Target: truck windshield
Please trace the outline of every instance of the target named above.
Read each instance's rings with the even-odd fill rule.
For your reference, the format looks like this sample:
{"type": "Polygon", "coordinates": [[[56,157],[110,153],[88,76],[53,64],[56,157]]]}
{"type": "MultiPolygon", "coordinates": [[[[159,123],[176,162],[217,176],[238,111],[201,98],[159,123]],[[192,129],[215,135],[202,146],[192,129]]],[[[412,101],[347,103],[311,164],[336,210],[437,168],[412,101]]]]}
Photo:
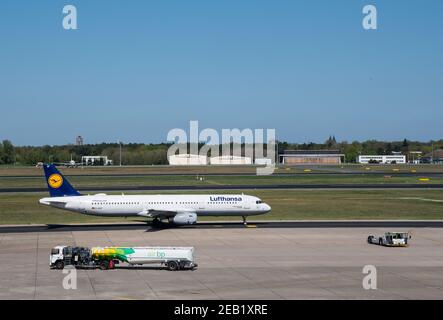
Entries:
{"type": "Polygon", "coordinates": [[[55,248],[51,250],[51,254],[54,255],[59,254],[59,249],[57,249],[55,248]]]}

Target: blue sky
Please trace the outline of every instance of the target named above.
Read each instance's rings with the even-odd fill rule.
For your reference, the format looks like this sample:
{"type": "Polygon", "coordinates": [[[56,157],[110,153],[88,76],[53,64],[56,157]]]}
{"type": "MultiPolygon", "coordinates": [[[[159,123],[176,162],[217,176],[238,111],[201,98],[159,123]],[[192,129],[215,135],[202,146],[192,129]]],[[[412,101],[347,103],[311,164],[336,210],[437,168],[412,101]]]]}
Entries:
{"type": "Polygon", "coordinates": [[[2,0],[0,15],[0,139],[10,139],[16,145],[73,144],[76,135],[82,135],[87,143],[123,141],[153,143],[165,141],[168,131],[173,128],[188,129],[190,120],[199,120],[201,128],[276,128],[277,139],[295,142],[322,142],[332,133],[340,140],[398,140],[403,139],[426,140],[443,138],[443,1],[357,0],[266,1],[262,0],[186,1],[98,1],[40,1],[2,0]],[[362,28],[362,9],[365,4],[375,4],[378,10],[378,31],[367,31],[362,28]],[[78,12],[78,30],[68,31],[62,28],[62,7],[67,4],[76,5],[78,12]]]}

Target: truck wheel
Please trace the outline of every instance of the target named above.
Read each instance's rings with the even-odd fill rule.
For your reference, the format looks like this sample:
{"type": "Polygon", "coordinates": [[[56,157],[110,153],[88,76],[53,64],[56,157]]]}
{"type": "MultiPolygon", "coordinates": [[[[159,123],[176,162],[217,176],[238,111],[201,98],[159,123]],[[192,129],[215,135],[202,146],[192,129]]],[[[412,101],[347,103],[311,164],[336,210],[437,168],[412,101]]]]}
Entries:
{"type": "Polygon", "coordinates": [[[103,270],[107,270],[109,265],[109,262],[104,260],[100,262],[100,269],[103,270]]]}
{"type": "Polygon", "coordinates": [[[372,236],[368,236],[367,241],[369,244],[372,243],[372,239],[373,237],[372,236]]]}
{"type": "Polygon", "coordinates": [[[57,261],[55,265],[57,269],[62,270],[60,269],[64,269],[64,262],[60,260],[61,261],[57,261]]]}
{"type": "Polygon", "coordinates": [[[179,267],[178,263],[175,261],[169,261],[167,264],[169,270],[172,271],[177,271],[179,267]]]}

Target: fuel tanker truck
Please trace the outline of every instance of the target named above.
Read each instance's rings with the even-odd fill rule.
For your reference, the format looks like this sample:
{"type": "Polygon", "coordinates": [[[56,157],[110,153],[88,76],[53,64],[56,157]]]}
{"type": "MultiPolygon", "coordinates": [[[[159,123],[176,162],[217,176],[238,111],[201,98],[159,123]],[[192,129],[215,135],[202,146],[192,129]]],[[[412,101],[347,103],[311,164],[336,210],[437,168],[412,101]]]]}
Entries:
{"type": "Polygon", "coordinates": [[[103,270],[114,269],[116,264],[124,263],[131,266],[150,264],[160,264],[166,266],[169,270],[174,271],[188,269],[194,270],[198,265],[194,262],[194,247],[90,247],[55,246],[51,251],[50,256],[50,268],[57,269],[62,269],[66,266],[73,266],[77,268],[99,268],[103,270]]]}

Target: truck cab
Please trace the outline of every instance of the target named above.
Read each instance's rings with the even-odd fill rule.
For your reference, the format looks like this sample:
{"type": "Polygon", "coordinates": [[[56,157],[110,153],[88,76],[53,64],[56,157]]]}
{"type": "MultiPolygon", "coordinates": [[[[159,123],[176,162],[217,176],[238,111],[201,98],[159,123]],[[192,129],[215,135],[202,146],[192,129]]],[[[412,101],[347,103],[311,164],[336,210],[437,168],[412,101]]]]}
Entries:
{"type": "Polygon", "coordinates": [[[384,238],[384,242],[386,245],[399,246],[407,246],[409,237],[408,233],[402,232],[389,232],[385,234],[384,238]]]}
{"type": "Polygon", "coordinates": [[[56,267],[60,269],[62,269],[64,266],[64,249],[67,247],[65,246],[57,246],[53,248],[52,247],[49,259],[49,263],[50,267],[56,267]],[[60,264],[63,263],[63,266],[60,264]]]}

